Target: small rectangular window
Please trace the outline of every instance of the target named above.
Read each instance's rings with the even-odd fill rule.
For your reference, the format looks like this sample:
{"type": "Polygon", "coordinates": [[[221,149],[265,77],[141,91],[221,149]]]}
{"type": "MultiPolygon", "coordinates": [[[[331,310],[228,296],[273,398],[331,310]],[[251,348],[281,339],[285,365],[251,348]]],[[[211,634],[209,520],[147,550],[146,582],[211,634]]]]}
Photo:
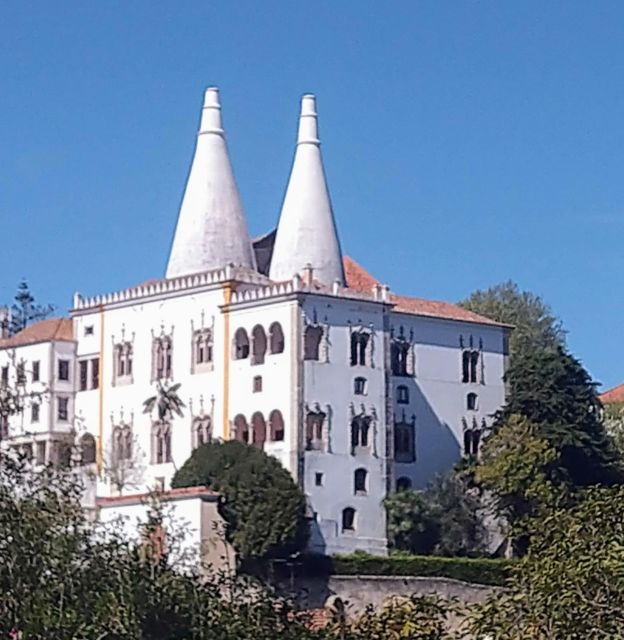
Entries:
{"type": "Polygon", "coordinates": [[[93,358],[91,361],[91,389],[97,389],[99,386],[99,358],[93,358]]]}
{"type": "Polygon", "coordinates": [[[31,405],[31,423],[35,423],[39,422],[40,406],[38,403],[35,403],[31,405]]]}
{"type": "Polygon", "coordinates": [[[84,334],[85,336],[89,336],[94,335],[94,326],[92,325],[86,325],[84,329],[84,334]]]}
{"type": "Polygon", "coordinates": [[[26,383],[25,364],[24,362],[21,362],[17,364],[16,368],[16,372],[17,384],[21,384],[22,385],[26,383]]]}
{"type": "Polygon", "coordinates": [[[253,391],[254,393],[263,391],[262,390],[262,376],[255,376],[253,379],[253,391]]]}
{"type": "Polygon", "coordinates": [[[362,377],[357,377],[354,381],[354,395],[366,395],[366,379],[362,377]]]}
{"type": "Polygon", "coordinates": [[[321,472],[316,472],[315,475],[315,485],[318,486],[323,486],[323,473],[321,472]]]}
{"type": "Polygon", "coordinates": [[[32,382],[36,382],[40,380],[40,362],[38,361],[33,361],[32,364],[32,382]]]}
{"type": "Polygon", "coordinates": [[[57,414],[57,419],[60,421],[68,421],[68,398],[58,397],[57,414]]]}
{"type": "Polygon", "coordinates": [[[42,465],[46,463],[46,441],[40,441],[36,443],[36,449],[35,460],[37,465],[42,465]]]}
{"type": "Polygon", "coordinates": [[[7,365],[2,367],[1,374],[1,382],[3,386],[7,386],[8,385],[9,373],[9,366],[7,365]]]}
{"type": "Polygon", "coordinates": [[[87,390],[88,376],[88,360],[83,360],[79,362],[79,390],[83,391],[87,390]]]}
{"type": "Polygon", "coordinates": [[[58,379],[62,381],[69,381],[69,360],[63,359],[59,359],[58,364],[58,379]]]}

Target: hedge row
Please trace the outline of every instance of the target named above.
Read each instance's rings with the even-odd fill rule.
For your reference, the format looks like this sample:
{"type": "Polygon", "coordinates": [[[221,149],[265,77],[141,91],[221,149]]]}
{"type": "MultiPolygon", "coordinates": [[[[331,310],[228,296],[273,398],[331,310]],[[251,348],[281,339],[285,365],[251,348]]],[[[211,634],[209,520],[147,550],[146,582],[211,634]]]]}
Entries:
{"type": "Polygon", "coordinates": [[[399,576],[444,577],[480,584],[491,585],[504,585],[509,575],[512,562],[502,559],[453,557],[421,556],[399,554],[386,557],[371,556],[362,554],[356,554],[348,556],[340,556],[332,558],[332,574],[349,575],[376,575],[399,576]]]}
{"type": "Polygon", "coordinates": [[[483,585],[504,585],[509,574],[512,562],[501,559],[425,556],[419,556],[404,554],[394,554],[387,557],[373,556],[361,553],[351,555],[330,557],[314,555],[302,556],[293,562],[275,561],[268,566],[264,563],[247,564],[244,568],[245,572],[266,577],[286,578],[291,576],[324,577],[335,575],[445,577],[483,585]]]}

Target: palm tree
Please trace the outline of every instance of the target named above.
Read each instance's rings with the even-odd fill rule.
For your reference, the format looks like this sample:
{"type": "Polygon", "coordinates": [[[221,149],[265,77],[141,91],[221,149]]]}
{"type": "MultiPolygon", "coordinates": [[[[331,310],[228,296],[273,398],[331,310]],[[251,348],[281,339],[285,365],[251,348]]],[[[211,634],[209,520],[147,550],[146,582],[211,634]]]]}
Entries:
{"type": "Polygon", "coordinates": [[[182,409],[186,406],[177,393],[182,384],[178,383],[170,385],[159,380],[156,384],[156,394],[143,402],[143,414],[151,414],[156,407],[158,416],[158,420],[162,421],[170,417],[174,414],[183,417],[182,409]]]}

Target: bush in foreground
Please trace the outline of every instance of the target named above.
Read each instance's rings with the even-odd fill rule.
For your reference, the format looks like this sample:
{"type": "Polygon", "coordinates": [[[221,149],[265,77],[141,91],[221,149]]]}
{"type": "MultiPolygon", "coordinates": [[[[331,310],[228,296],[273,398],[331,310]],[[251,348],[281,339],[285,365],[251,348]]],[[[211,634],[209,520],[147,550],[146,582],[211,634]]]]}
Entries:
{"type": "Polygon", "coordinates": [[[205,485],[219,492],[223,498],[221,511],[226,523],[226,535],[242,561],[257,558],[270,558],[283,557],[303,549],[307,541],[308,525],[305,517],[306,505],[305,497],[290,475],[275,458],[254,447],[235,441],[209,443],[197,448],[175,475],[171,483],[174,488],[205,485]]]}

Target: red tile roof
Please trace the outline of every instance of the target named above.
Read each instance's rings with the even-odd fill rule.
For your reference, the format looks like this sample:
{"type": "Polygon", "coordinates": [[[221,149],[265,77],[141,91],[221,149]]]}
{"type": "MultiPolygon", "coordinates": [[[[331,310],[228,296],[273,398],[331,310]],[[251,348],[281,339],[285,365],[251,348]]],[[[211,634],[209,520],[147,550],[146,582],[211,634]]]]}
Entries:
{"type": "MultiPolygon", "coordinates": [[[[172,489],[159,492],[157,497],[163,502],[195,498],[214,500],[220,495],[207,487],[203,486],[195,486],[172,489]]],[[[100,497],[96,500],[99,507],[114,507],[141,504],[150,498],[152,494],[148,493],[139,493],[120,496],[100,497]]]]}
{"type": "Polygon", "coordinates": [[[73,324],[70,319],[62,318],[54,318],[36,322],[13,336],[5,339],[0,339],[0,348],[10,348],[51,341],[73,341],[73,324]]]}
{"type": "MultiPolygon", "coordinates": [[[[464,309],[456,305],[441,301],[426,300],[419,298],[391,294],[391,300],[395,305],[395,311],[440,318],[492,325],[505,326],[488,318],[464,309]]],[[[344,265],[347,287],[360,292],[370,293],[373,287],[381,283],[350,257],[344,257],[343,261],[344,265]]]]}
{"type": "Polygon", "coordinates": [[[605,404],[624,403],[624,384],[620,384],[620,385],[608,390],[600,395],[599,397],[602,403],[605,404]]]}

